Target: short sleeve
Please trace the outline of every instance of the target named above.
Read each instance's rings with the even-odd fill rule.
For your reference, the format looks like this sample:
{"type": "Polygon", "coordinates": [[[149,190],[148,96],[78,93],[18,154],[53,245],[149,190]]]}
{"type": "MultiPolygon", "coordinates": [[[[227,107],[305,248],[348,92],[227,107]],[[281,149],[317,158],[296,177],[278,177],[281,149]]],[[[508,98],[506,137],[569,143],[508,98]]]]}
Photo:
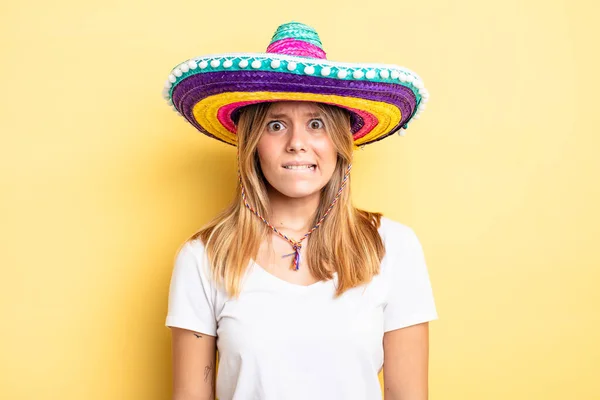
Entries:
{"type": "Polygon", "coordinates": [[[428,271],[421,243],[412,228],[402,224],[389,241],[394,244],[388,261],[387,288],[387,298],[384,310],[384,332],[438,319],[438,317],[428,271]]]}
{"type": "Polygon", "coordinates": [[[168,302],[168,312],[165,325],[169,327],[176,327],[190,330],[209,335],[216,336],[216,322],[214,304],[216,296],[213,286],[207,277],[203,245],[199,242],[192,243],[187,241],[180,249],[176,255],[170,283],[168,302]]]}

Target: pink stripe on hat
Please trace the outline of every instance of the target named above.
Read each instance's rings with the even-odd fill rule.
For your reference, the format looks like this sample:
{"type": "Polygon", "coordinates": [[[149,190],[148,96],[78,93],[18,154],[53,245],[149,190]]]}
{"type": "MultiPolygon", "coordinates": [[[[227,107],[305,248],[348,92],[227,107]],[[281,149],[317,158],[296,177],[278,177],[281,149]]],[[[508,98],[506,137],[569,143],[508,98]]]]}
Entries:
{"type": "MultiPolygon", "coordinates": [[[[233,133],[237,134],[237,128],[232,119],[233,112],[240,108],[251,104],[267,102],[275,102],[280,100],[255,100],[253,101],[245,101],[228,104],[220,108],[217,112],[217,119],[226,129],[233,133]]],[[[356,140],[361,138],[371,131],[378,123],[378,119],[372,114],[365,111],[347,107],[343,107],[338,104],[334,104],[330,103],[331,105],[344,108],[360,116],[365,124],[353,135],[353,139],[356,140]]]]}
{"type": "Polygon", "coordinates": [[[308,57],[322,59],[326,59],[326,53],[319,47],[308,42],[291,38],[285,38],[287,39],[278,40],[270,44],[267,49],[267,53],[283,54],[290,55],[308,57]]]}

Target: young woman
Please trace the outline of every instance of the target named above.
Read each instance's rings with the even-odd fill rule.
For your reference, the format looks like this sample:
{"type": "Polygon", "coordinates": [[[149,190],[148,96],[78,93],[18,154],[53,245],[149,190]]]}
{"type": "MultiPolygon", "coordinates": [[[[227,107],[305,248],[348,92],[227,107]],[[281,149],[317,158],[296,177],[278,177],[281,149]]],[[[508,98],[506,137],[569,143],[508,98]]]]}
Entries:
{"type": "Polygon", "coordinates": [[[336,63],[327,61],[316,32],[304,24],[292,23],[279,26],[266,53],[218,55],[190,60],[173,69],[165,88],[165,96],[176,111],[203,133],[237,147],[239,186],[232,203],[178,249],[171,280],[166,325],[172,328],[174,385],[173,399],[349,400],[369,400],[382,398],[378,375],[383,367],[386,399],[425,400],[428,395],[428,321],[438,319],[423,251],[412,228],[372,212],[356,209],[351,202],[349,179],[354,149],[406,129],[408,121],[421,111],[428,95],[417,75],[398,66],[336,63]],[[220,356],[216,375],[216,350],[220,356]]]}

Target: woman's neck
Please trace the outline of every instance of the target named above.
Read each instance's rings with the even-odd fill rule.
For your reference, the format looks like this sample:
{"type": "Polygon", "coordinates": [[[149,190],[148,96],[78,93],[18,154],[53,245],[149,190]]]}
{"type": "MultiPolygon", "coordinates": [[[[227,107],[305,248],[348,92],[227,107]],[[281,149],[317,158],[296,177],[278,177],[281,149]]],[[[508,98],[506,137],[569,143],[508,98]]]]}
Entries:
{"type": "Polygon", "coordinates": [[[270,223],[277,228],[299,233],[306,233],[312,226],[317,208],[318,208],[320,199],[320,192],[307,197],[297,198],[292,198],[285,196],[280,193],[273,190],[269,195],[272,213],[269,219],[270,223]]]}

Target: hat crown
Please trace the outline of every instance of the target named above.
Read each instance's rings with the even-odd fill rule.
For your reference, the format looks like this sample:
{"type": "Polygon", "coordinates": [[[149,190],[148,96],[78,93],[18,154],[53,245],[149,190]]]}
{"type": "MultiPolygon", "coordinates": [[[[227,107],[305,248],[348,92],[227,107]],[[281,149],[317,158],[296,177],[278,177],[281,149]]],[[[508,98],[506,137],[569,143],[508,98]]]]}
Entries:
{"type": "Polygon", "coordinates": [[[280,25],[275,32],[267,49],[267,53],[288,55],[322,59],[326,59],[326,54],[323,49],[320,39],[316,31],[310,26],[297,22],[291,22],[280,25]]]}

